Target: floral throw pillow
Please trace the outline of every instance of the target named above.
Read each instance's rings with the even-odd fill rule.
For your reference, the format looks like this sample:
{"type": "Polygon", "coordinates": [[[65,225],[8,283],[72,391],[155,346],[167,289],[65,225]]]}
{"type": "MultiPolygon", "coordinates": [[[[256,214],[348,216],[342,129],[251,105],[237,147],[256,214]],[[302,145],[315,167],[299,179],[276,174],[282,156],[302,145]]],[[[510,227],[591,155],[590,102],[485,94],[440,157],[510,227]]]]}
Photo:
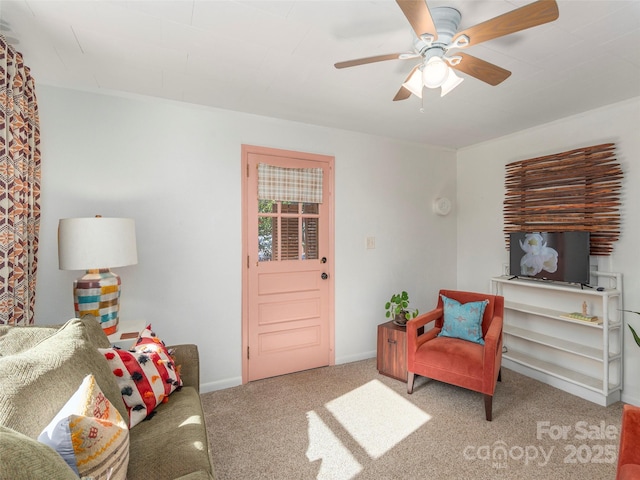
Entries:
{"type": "Polygon", "coordinates": [[[126,480],[129,455],[129,431],[126,423],[118,411],[105,396],[92,375],[87,375],[77,390],[39,436],[37,440],[56,450],[69,466],[81,477],[95,479],[126,480]]]}
{"type": "Polygon", "coordinates": [[[484,340],[482,334],[482,319],[488,300],[479,301],[462,304],[441,294],[443,302],[444,312],[444,323],[441,331],[437,336],[457,338],[484,345],[484,340]]]}
{"type": "Polygon", "coordinates": [[[141,333],[133,348],[129,351],[116,348],[99,349],[108,362],[115,376],[129,415],[129,428],[133,427],[152,414],[158,405],[169,400],[169,395],[183,384],[173,359],[164,344],[151,330],[150,324],[141,333]]]}

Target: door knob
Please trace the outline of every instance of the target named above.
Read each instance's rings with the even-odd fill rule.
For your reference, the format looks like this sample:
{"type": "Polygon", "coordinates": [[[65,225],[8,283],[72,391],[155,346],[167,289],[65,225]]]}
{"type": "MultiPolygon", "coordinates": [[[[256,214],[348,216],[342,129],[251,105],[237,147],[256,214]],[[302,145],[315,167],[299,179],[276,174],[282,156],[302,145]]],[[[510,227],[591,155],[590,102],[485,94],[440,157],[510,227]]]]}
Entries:
{"type": "Polygon", "coordinates": [[[325,280],[328,278],[328,274],[323,272],[321,275],[321,277],[324,281],[325,280]]]}
{"type": "Polygon", "coordinates": [[[327,258],[326,257],[322,257],[321,259],[321,263],[323,263],[323,264],[327,262],[327,258]]]}

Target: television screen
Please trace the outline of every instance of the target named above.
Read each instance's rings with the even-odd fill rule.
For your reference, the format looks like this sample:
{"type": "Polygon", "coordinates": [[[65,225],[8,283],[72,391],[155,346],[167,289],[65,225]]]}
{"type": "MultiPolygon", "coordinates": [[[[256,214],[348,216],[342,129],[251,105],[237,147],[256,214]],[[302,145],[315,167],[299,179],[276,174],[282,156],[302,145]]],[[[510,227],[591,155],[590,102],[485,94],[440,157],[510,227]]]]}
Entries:
{"type": "Polygon", "coordinates": [[[590,278],[589,253],[590,249],[589,232],[576,231],[572,232],[516,232],[510,233],[510,254],[509,271],[512,276],[537,278],[541,279],[574,283],[589,284],[590,278]]]}

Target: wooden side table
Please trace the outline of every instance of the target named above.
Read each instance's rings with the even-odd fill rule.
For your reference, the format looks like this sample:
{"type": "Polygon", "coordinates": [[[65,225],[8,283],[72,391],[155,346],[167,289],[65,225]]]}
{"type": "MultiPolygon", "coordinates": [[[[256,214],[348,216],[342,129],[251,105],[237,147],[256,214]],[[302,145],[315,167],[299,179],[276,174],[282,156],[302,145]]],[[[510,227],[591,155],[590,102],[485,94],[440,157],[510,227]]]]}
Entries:
{"type": "Polygon", "coordinates": [[[377,368],[381,374],[406,382],[407,380],[407,360],[406,327],[401,327],[390,321],[378,326],[377,349],[377,368]]]}

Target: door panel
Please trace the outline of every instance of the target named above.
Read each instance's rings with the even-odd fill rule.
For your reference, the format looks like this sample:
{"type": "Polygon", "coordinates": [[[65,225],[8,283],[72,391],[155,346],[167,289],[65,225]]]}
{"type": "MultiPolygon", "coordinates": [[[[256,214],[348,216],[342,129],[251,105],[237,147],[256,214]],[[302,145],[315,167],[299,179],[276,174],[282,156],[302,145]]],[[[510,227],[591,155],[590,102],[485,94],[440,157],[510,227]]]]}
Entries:
{"type": "Polygon", "coordinates": [[[260,337],[260,350],[259,354],[263,355],[297,348],[316,347],[322,343],[322,336],[320,328],[317,325],[306,327],[302,327],[294,329],[279,330],[272,332],[264,332],[260,337]]]}
{"type": "Polygon", "coordinates": [[[333,289],[332,267],[333,239],[333,157],[247,146],[243,146],[243,167],[248,175],[243,185],[243,255],[247,258],[243,278],[243,352],[243,382],[333,364],[334,360],[333,289]],[[302,203],[272,199],[258,199],[258,167],[260,163],[288,169],[322,169],[323,203],[302,203]]]}
{"type": "Polygon", "coordinates": [[[307,300],[283,301],[279,302],[265,303],[261,304],[259,308],[260,325],[266,325],[291,321],[312,319],[320,317],[320,303],[319,299],[309,299],[307,300]]]}
{"type": "Polygon", "coordinates": [[[321,278],[317,274],[317,270],[310,270],[312,271],[292,272],[266,273],[258,275],[258,295],[266,295],[275,293],[298,292],[308,290],[319,290],[321,278]]]}

